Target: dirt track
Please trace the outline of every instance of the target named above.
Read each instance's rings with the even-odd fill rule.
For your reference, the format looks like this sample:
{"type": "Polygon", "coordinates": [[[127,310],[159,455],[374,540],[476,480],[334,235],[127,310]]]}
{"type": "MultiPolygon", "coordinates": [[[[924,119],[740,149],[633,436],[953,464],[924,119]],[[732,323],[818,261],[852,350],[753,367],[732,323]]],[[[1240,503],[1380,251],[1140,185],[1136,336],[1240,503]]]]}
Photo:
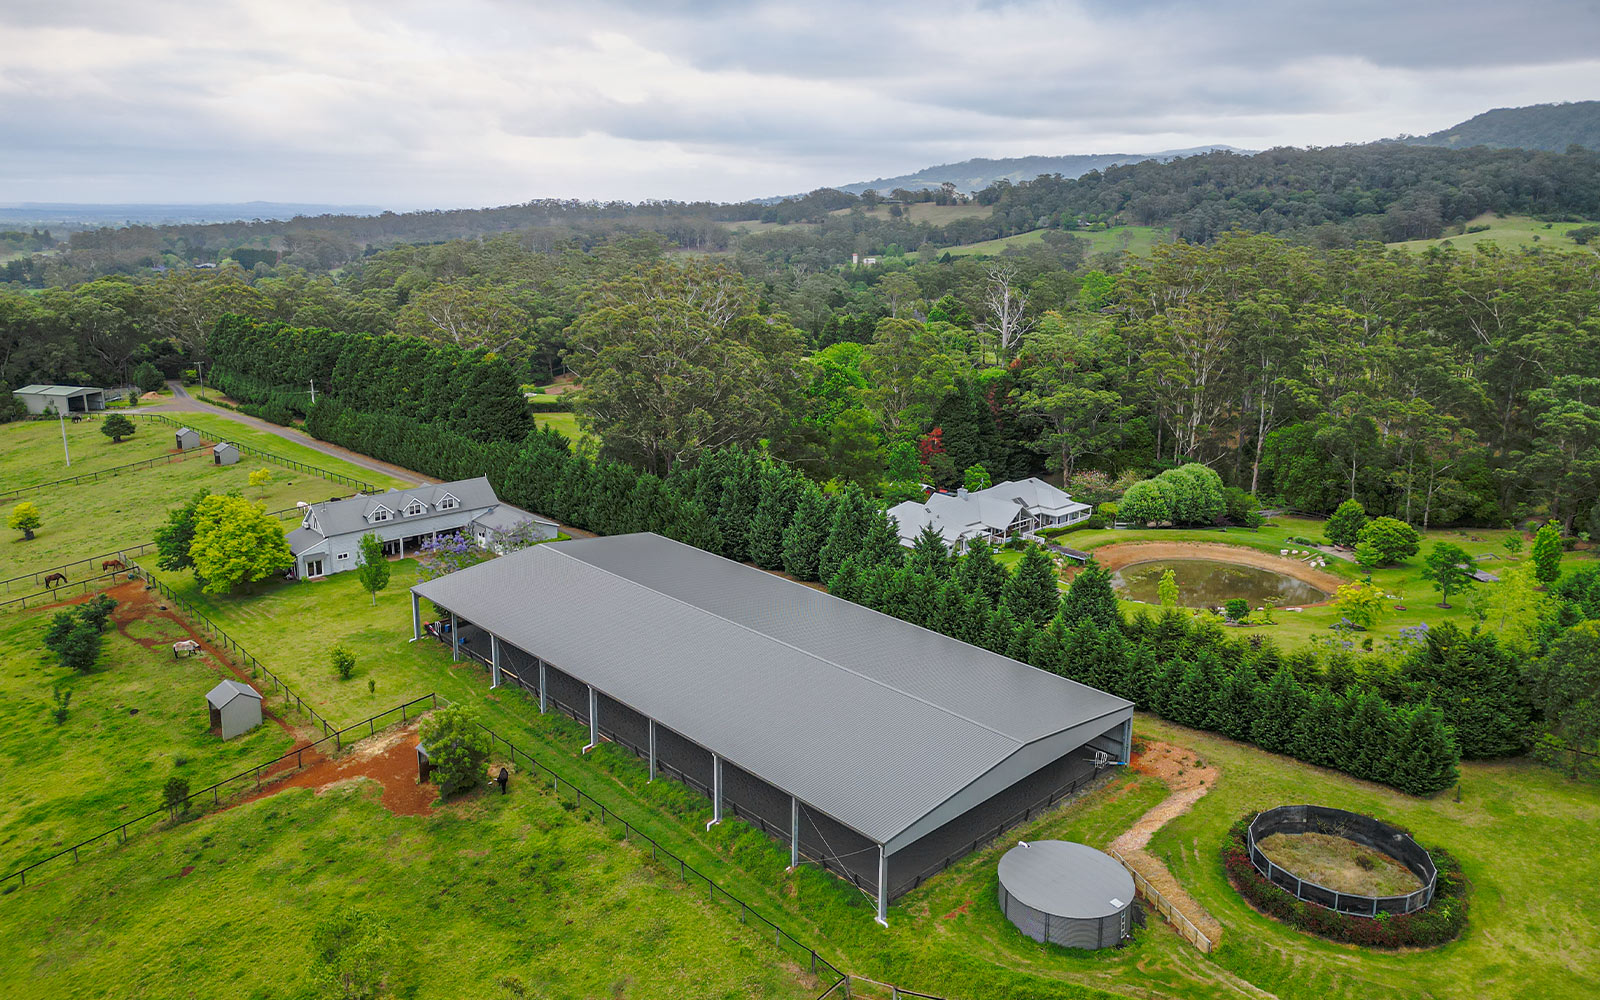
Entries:
{"type": "Polygon", "coordinates": [[[1331,573],[1311,567],[1295,559],[1243,546],[1217,543],[1151,541],[1116,543],[1095,549],[1093,555],[1107,569],[1115,571],[1137,563],[1175,559],[1207,559],[1238,564],[1277,572],[1312,585],[1331,594],[1347,581],[1331,573]]]}

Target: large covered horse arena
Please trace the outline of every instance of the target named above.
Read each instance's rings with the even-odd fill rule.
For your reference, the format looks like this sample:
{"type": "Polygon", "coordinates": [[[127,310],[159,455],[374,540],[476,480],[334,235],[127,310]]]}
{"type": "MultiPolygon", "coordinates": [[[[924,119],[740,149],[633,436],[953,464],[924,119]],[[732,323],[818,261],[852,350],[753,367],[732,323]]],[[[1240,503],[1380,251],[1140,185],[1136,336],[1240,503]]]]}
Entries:
{"type": "Polygon", "coordinates": [[[731,813],[790,845],[791,864],[818,863],[876,898],[878,921],[886,922],[888,903],[999,834],[1080,788],[1109,763],[1128,760],[1133,705],[1128,701],[759,570],[656,535],[635,534],[540,544],[412,587],[414,636],[422,637],[422,600],[432,601],[451,624],[446,637],[490,664],[495,685],[514,685],[588,726],[590,745],[610,740],[647,759],[651,774],[676,778],[711,798],[714,823],[731,813]]]}

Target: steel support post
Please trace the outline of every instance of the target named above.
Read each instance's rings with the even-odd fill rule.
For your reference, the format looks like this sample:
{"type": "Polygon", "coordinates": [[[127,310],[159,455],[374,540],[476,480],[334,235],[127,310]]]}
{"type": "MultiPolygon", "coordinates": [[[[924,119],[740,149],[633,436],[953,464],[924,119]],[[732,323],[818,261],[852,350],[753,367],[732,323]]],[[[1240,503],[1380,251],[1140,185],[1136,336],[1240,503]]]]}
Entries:
{"type": "Polygon", "coordinates": [[[491,633],[491,674],[492,678],[491,689],[499,688],[501,680],[501,649],[500,642],[497,636],[491,633]]]}
{"type": "Polygon", "coordinates": [[[887,928],[887,881],[888,877],[887,856],[884,846],[880,844],[879,851],[876,922],[887,928]]]}
{"type": "Polygon", "coordinates": [[[420,607],[420,597],[413,591],[411,595],[412,615],[414,632],[413,641],[420,640],[422,633],[420,607]]]}
{"type": "Polygon", "coordinates": [[[791,862],[789,866],[791,870],[799,866],[800,849],[799,842],[799,807],[797,798],[791,795],[791,862]]]}
{"type": "Polygon", "coordinates": [[[706,824],[706,829],[721,822],[722,816],[722,759],[718,754],[713,754],[713,788],[712,792],[713,808],[713,819],[706,824]]]}
{"type": "Polygon", "coordinates": [[[653,781],[656,776],[657,752],[656,721],[651,717],[648,722],[649,781],[653,781]]]}
{"type": "Polygon", "coordinates": [[[450,614],[451,628],[451,644],[453,660],[459,661],[460,638],[459,623],[456,614],[452,611],[450,614]]]}
{"type": "Polygon", "coordinates": [[[539,658],[539,701],[541,715],[547,711],[547,687],[546,662],[539,658]]]}
{"type": "Polygon", "coordinates": [[[587,685],[588,699],[588,709],[590,737],[588,745],[583,748],[582,752],[586,753],[598,745],[599,739],[597,703],[597,694],[592,685],[587,685]]]}

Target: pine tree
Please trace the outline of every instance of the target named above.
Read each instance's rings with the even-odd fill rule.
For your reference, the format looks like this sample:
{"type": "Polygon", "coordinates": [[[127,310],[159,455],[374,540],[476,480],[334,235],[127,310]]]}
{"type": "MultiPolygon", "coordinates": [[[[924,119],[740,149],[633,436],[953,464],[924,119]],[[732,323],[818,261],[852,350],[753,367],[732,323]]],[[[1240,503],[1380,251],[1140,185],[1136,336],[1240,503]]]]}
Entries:
{"type": "Polygon", "coordinates": [[[860,550],[863,560],[869,563],[882,562],[901,567],[906,561],[907,550],[900,544],[898,534],[892,521],[881,511],[875,509],[870,512],[872,516],[860,550]]]}
{"type": "Polygon", "coordinates": [[[1399,680],[1406,702],[1418,703],[1430,699],[1453,733],[1462,758],[1473,759],[1509,756],[1522,752],[1531,710],[1522,683],[1522,671],[1492,632],[1466,632],[1452,622],[1444,622],[1428,631],[1423,645],[1409,653],[1400,665],[1399,680]]]}
{"type": "Polygon", "coordinates": [[[784,571],[798,580],[809,581],[818,579],[820,552],[827,537],[832,518],[831,504],[827,496],[814,486],[806,484],[797,501],[794,517],[784,534],[782,561],[784,571]]]}
{"type": "Polygon", "coordinates": [[[967,553],[960,561],[956,574],[967,594],[981,597],[991,609],[998,604],[1008,573],[994,560],[993,551],[983,540],[975,540],[969,546],[967,553]]]}
{"type": "Polygon", "coordinates": [[[1289,751],[1295,758],[1321,766],[1336,766],[1340,746],[1343,740],[1339,699],[1325,688],[1315,687],[1312,692],[1299,719],[1295,723],[1293,736],[1289,751]]]}
{"type": "Polygon", "coordinates": [[[1426,699],[1419,706],[1401,711],[1397,726],[1401,734],[1394,742],[1384,768],[1386,772],[1382,780],[1412,795],[1426,795],[1446,788],[1457,782],[1459,775],[1459,756],[1455,742],[1441,711],[1426,699]]]}
{"type": "Polygon", "coordinates": [[[897,572],[905,577],[908,596],[908,606],[905,620],[929,629],[934,629],[940,617],[941,582],[935,577],[921,573],[903,565],[897,572]]]}
{"type": "Polygon", "coordinates": [[[910,565],[922,572],[941,578],[947,578],[952,570],[949,552],[939,532],[930,525],[925,525],[914,540],[909,557],[910,565]]]}
{"type": "Polygon", "coordinates": [[[853,556],[845,560],[827,585],[829,593],[845,600],[860,603],[863,590],[863,577],[858,558],[853,556]]]}
{"type": "Polygon", "coordinates": [[[1061,601],[1061,614],[1069,625],[1090,617],[1101,627],[1122,627],[1122,618],[1111,582],[1111,574],[1092,557],[1071,582],[1065,596],[1061,601]]]}
{"type": "MultiPolygon", "coordinates": [[[[1157,673],[1157,664],[1149,647],[1127,645],[1124,666],[1119,677],[1108,686],[1109,691],[1142,707],[1148,707],[1149,693],[1157,673]]],[[[1119,635],[1114,642],[1126,645],[1125,641],[1119,635]]]]}
{"type": "Polygon", "coordinates": [[[717,523],[723,544],[723,555],[738,562],[751,560],[750,537],[761,496],[761,471],[758,462],[750,455],[740,455],[733,461],[728,475],[724,480],[723,488],[717,507],[717,523]]]}
{"type": "Polygon", "coordinates": [[[1012,646],[1017,628],[1017,620],[1007,607],[1002,603],[989,614],[988,625],[984,633],[981,645],[993,652],[1004,655],[1012,646]]]}
{"type": "Polygon", "coordinates": [[[1383,781],[1384,764],[1391,748],[1393,710],[1375,691],[1349,692],[1342,701],[1345,714],[1340,758],[1335,762],[1335,766],[1362,779],[1383,781]]]}
{"type": "Polygon", "coordinates": [[[1352,497],[1344,501],[1327,520],[1324,527],[1324,534],[1333,544],[1348,547],[1355,545],[1361,530],[1366,524],[1368,519],[1363,505],[1352,497]]]}
{"type": "Polygon", "coordinates": [[[765,570],[782,568],[784,536],[794,517],[800,489],[788,474],[769,463],[763,469],[760,481],[761,494],[749,533],[748,546],[751,559],[765,570]]]}
{"type": "Polygon", "coordinates": [[[1207,727],[1239,740],[1249,739],[1252,723],[1255,719],[1257,694],[1261,686],[1253,667],[1243,661],[1225,678],[1217,695],[1213,701],[1211,713],[1207,727]]]}
{"type": "Polygon", "coordinates": [[[1018,621],[1013,631],[1011,640],[1004,651],[1004,655],[1012,659],[1025,662],[1038,630],[1036,626],[1027,621],[1018,621]]]}
{"type": "Polygon", "coordinates": [[[1166,717],[1181,724],[1197,728],[1206,728],[1213,717],[1213,706],[1218,694],[1222,677],[1216,658],[1207,652],[1188,663],[1164,713],[1166,717]]]}
{"type": "Polygon", "coordinates": [[[1154,667],[1147,680],[1146,707],[1152,712],[1164,718],[1175,719],[1173,707],[1178,701],[1180,688],[1191,663],[1178,659],[1158,660],[1151,659],[1154,667]]]}
{"type": "Polygon", "coordinates": [[[955,637],[972,645],[982,646],[989,623],[992,607],[984,597],[966,592],[963,587],[963,603],[960,613],[960,625],[955,637]]]}
{"type": "Polygon", "coordinates": [[[1280,665],[1263,690],[1250,729],[1249,739],[1266,751],[1278,753],[1291,752],[1297,724],[1305,710],[1305,696],[1289,667],[1280,665]]]}
{"type": "Polygon", "coordinates": [[[1003,585],[1001,599],[1011,609],[1020,621],[1040,626],[1052,620],[1060,609],[1061,601],[1054,561],[1038,545],[1029,545],[1025,550],[1022,558],[1003,585]]]}
{"type": "Polygon", "coordinates": [[[819,555],[818,572],[822,579],[829,579],[846,557],[864,550],[874,516],[881,516],[860,488],[852,482],[839,495],[834,506],[833,517],[819,555]]]}

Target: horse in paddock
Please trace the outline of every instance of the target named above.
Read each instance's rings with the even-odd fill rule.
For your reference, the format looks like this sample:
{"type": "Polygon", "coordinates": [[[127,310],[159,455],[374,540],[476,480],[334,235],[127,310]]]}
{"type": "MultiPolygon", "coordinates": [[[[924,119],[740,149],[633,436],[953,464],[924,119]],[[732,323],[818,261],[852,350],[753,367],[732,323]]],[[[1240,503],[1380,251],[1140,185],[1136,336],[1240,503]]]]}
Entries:
{"type": "Polygon", "coordinates": [[[124,562],[119,559],[110,559],[102,562],[102,571],[112,570],[119,571],[127,569],[124,562]]]}
{"type": "Polygon", "coordinates": [[[58,585],[65,584],[69,581],[65,573],[55,572],[45,576],[43,583],[46,588],[53,589],[58,585]]]}

